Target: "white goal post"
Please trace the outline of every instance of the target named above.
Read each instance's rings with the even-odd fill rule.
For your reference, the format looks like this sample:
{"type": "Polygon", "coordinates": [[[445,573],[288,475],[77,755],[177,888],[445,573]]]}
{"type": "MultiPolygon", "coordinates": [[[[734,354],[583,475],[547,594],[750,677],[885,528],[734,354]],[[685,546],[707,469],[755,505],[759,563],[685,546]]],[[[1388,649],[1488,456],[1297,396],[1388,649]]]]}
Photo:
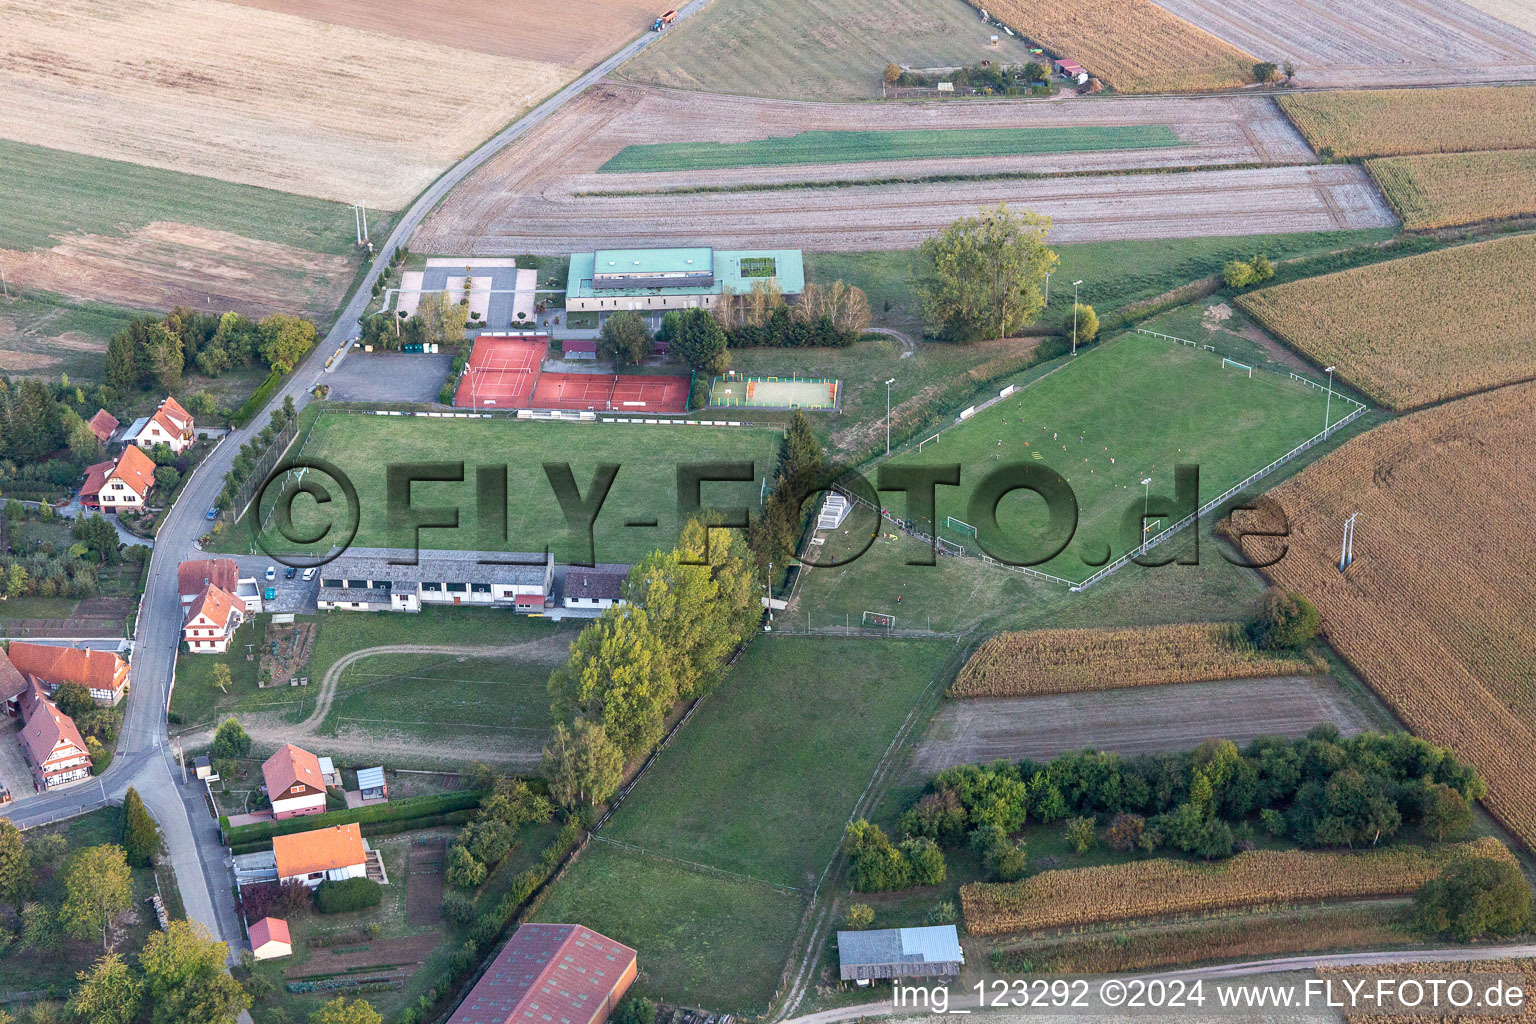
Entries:
{"type": "Polygon", "coordinates": [[[975,527],[951,516],[948,516],[945,523],[946,528],[959,533],[967,534],[973,538],[977,538],[977,531],[975,527]]]}
{"type": "Polygon", "coordinates": [[[894,628],[896,619],[894,615],[887,613],[866,610],[862,612],[861,626],[890,629],[894,628]]]}
{"type": "Polygon", "coordinates": [[[1238,362],[1229,358],[1223,357],[1222,362],[1223,369],[1230,367],[1247,371],[1247,375],[1251,380],[1253,372],[1253,367],[1249,365],[1238,362]]]}

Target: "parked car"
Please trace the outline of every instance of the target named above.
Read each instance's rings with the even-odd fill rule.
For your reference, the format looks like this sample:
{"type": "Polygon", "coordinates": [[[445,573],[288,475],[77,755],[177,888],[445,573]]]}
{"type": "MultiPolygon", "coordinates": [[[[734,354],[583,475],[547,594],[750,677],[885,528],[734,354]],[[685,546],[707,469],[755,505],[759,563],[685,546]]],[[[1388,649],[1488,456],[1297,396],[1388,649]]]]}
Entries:
{"type": "Polygon", "coordinates": [[[298,572],[297,568],[291,566],[286,569],[284,576],[285,580],[291,580],[295,578],[298,572]]]}
{"type": "Polygon", "coordinates": [[[276,577],[276,571],[275,566],[270,565],[266,568],[265,575],[265,581],[273,581],[276,577]]]}
{"type": "Polygon", "coordinates": [[[308,567],[303,571],[302,580],[306,582],[312,581],[315,577],[317,573],[317,569],[314,567],[308,567]]]}
{"type": "Polygon", "coordinates": [[[209,508],[205,514],[205,520],[212,521],[217,519],[219,515],[219,510],[217,506],[209,508]]]}

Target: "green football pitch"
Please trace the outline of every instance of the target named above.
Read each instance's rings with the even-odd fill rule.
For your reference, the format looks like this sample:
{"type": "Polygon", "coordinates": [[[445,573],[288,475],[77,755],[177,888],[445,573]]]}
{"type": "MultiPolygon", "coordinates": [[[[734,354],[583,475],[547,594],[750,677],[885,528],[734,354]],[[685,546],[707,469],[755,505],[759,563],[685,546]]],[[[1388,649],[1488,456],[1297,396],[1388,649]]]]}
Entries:
{"type": "MultiPolygon", "coordinates": [[[[1152,534],[1193,509],[1174,503],[1176,464],[1193,464],[1199,468],[1199,504],[1212,499],[1322,430],[1326,395],[1280,374],[1237,370],[1212,353],[1145,336],[1129,335],[1082,353],[1070,362],[914,450],[897,455],[885,466],[960,465],[960,485],[936,488],[935,516],[940,537],[965,545],[968,553],[988,548],[1021,563],[1044,551],[1047,520],[1045,500],[1027,489],[1007,493],[996,505],[997,532],[989,536],[971,536],[970,497],[985,477],[1007,465],[1047,467],[1067,480],[1078,506],[1077,526],[1066,549],[1035,568],[1076,583],[1140,544],[1144,528],[1152,534]],[[1153,517],[1145,526],[1126,517],[1138,515],[1150,504],[1153,517]]],[[[907,517],[903,493],[885,491],[881,501],[894,516],[907,517]]],[[[1350,407],[1337,400],[1331,408],[1335,423],[1350,407]]],[[[916,522],[915,528],[933,533],[930,523],[916,522]]]]}
{"type": "MultiPolygon", "coordinates": [[[[679,466],[725,462],[753,464],[752,481],[702,483],[700,496],[703,506],[758,508],[761,480],[774,472],[781,436],[775,429],[617,423],[571,423],[501,419],[449,419],[325,413],[316,421],[297,458],[324,459],[346,474],[358,494],[358,528],[352,547],[411,547],[416,543],[409,531],[390,530],[386,489],[389,465],[464,462],[464,481],[415,482],[410,489],[411,509],[458,509],[458,527],[422,529],[420,548],[541,552],[547,544],[559,562],[588,557],[569,529],[544,463],[567,463],[582,499],[589,498],[599,463],[619,466],[592,531],[597,562],[632,563],[654,550],[670,547],[681,531],[677,486],[679,466]],[[479,467],[505,468],[507,541],[488,539],[478,515],[479,467]]],[[[299,493],[292,502],[294,535],[315,534],[327,520],[312,499],[299,493]]],[[[279,540],[271,526],[273,506],[284,487],[277,480],[267,490],[260,512],[269,542],[295,552],[306,548],[279,540]]],[[[252,536],[250,522],[240,523],[243,538],[252,536]]]]}

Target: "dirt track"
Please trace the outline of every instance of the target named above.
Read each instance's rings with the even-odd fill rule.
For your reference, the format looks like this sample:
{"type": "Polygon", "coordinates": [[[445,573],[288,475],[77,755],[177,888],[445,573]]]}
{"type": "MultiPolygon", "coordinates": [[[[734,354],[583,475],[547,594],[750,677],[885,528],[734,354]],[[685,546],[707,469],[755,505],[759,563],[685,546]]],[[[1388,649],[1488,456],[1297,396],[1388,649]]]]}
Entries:
{"type": "Polygon", "coordinates": [[[1046,758],[1089,747],[1127,754],[1190,749],[1209,737],[1227,738],[1241,743],[1263,734],[1297,737],[1319,723],[1332,721],[1348,736],[1372,727],[1372,708],[1342,691],[1330,677],[1282,677],[1276,678],[1143,687],[1041,697],[964,700],[948,699],[911,758],[914,768],[928,774],[952,765],[985,762],[995,759],[1046,758]]]}
{"type": "Polygon", "coordinates": [[[1455,0],[1155,0],[1159,5],[1235,45],[1269,61],[1292,60],[1298,67],[1297,84],[1309,86],[1376,86],[1536,80],[1536,37],[1455,0]]]}
{"type": "Polygon", "coordinates": [[[1395,222],[1362,172],[1349,166],[1310,166],[1312,152],[1267,97],[1178,98],[828,104],[746,99],[606,83],[592,90],[530,136],[529,144],[495,159],[445,200],[411,241],[416,250],[501,255],[631,244],[655,245],[705,241],[720,246],[795,246],[826,251],[909,247],[962,213],[1001,199],[1028,205],[1056,218],[1055,241],[1168,237],[1384,226],[1395,222]],[[804,131],[1057,126],[1065,125],[1166,125],[1188,145],[1158,149],[1060,154],[599,175],[598,167],[630,143],[705,140],[729,142],[804,131]],[[658,195],[623,194],[656,190],[966,174],[1118,171],[1228,164],[1298,165],[1223,172],[1056,177],[1045,179],[658,195]]]}

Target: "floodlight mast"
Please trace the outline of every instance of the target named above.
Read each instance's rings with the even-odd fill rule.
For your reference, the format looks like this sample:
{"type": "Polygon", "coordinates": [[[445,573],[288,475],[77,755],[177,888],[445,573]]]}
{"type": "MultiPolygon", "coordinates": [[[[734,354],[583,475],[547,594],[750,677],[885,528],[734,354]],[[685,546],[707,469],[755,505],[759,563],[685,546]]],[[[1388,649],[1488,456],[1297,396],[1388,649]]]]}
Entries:
{"type": "Polygon", "coordinates": [[[1324,439],[1326,440],[1330,429],[1331,411],[1332,383],[1333,376],[1336,366],[1330,365],[1324,370],[1328,375],[1328,379],[1327,398],[1325,404],[1325,408],[1324,439]]]}
{"type": "Polygon", "coordinates": [[[1083,283],[1081,280],[1073,281],[1074,292],[1073,327],[1072,354],[1075,356],[1077,345],[1078,302],[1078,289],[1083,283]]]}

